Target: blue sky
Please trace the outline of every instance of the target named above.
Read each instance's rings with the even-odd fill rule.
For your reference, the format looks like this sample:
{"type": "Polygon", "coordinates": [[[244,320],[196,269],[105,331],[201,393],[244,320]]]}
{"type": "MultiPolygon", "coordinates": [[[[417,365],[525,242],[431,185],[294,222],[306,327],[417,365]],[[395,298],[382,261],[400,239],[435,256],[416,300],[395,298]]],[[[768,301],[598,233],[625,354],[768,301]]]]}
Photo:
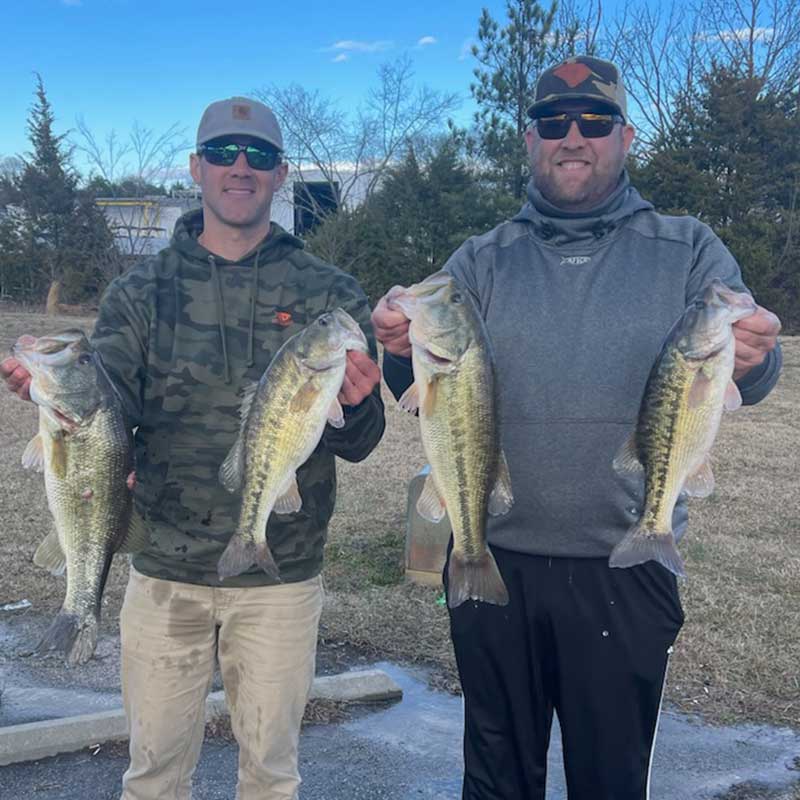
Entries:
{"type": "Polygon", "coordinates": [[[282,85],[298,82],[352,107],[364,97],[379,65],[406,52],[413,58],[417,80],[435,88],[463,94],[464,102],[459,117],[465,121],[471,109],[468,87],[476,61],[464,51],[475,34],[483,5],[499,20],[505,20],[503,0],[459,0],[454,4],[415,0],[400,2],[353,0],[341,4],[311,0],[304,3],[215,0],[32,0],[4,4],[1,60],[4,99],[0,109],[0,157],[27,151],[26,118],[34,97],[34,71],[40,72],[56,116],[57,133],[73,127],[79,114],[100,139],[113,128],[124,138],[135,121],[160,132],[176,121],[185,126],[191,140],[203,108],[213,99],[242,94],[272,82],[282,85]]]}

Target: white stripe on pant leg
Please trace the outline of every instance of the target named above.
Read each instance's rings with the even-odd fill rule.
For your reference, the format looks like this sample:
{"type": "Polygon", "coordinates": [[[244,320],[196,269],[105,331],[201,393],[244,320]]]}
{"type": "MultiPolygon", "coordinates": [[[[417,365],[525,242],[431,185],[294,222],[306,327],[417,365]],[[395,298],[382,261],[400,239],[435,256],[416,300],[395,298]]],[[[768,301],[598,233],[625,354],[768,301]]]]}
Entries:
{"type": "Polygon", "coordinates": [[[670,646],[667,651],[667,662],[665,666],[664,675],[658,711],[649,758],[646,789],[646,800],[650,800],[650,787],[652,767],[653,760],[661,713],[665,691],[670,659],[674,648],[670,646]]]}

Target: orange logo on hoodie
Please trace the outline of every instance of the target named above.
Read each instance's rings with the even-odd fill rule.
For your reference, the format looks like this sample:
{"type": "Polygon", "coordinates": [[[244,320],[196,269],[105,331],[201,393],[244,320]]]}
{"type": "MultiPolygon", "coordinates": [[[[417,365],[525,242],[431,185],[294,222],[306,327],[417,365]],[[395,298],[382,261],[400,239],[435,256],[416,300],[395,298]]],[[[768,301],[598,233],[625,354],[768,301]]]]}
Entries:
{"type": "Polygon", "coordinates": [[[281,327],[285,327],[291,324],[292,320],[292,314],[287,311],[278,311],[275,315],[273,322],[281,327]]]}

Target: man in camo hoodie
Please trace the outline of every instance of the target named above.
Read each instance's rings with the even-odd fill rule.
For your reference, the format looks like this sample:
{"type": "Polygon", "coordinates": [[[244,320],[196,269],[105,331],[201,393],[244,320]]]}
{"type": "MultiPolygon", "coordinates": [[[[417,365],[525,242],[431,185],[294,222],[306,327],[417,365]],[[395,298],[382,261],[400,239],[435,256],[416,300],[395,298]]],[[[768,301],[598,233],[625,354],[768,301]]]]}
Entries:
{"type": "MultiPolygon", "coordinates": [[[[346,377],[339,398],[344,410],[344,428],[327,426],[318,447],[296,475],[304,506],[297,514],[270,516],[268,543],[280,570],[281,583],[273,585],[258,567],[220,583],[215,565],[235,529],[239,498],[225,491],[216,474],[238,434],[242,386],[258,380],[283,342],[327,310],[342,307],[364,328],[373,358],[377,358],[366,296],[352,277],[304,252],[302,242],[270,221],[271,201],[287,177],[281,131],[270,109],[245,97],[211,103],[201,119],[190,172],[202,190],[203,206],[178,221],[170,246],[114,281],[102,299],[93,339],[137,429],[135,502],[152,532],[150,548],[134,556],[121,619],[123,697],[130,728],[130,767],[124,776],[122,800],[188,799],[204,732],[204,710],[217,655],[239,747],[238,800],[295,800],[298,789],[297,748],[302,715],[313,678],[318,624],[322,605],[321,569],[324,542],[335,499],[335,455],[356,462],[366,457],[380,440],[384,426],[378,366],[367,354],[349,351],[346,377]]],[[[29,376],[10,358],[0,368],[10,388],[26,398],[29,376]]]]}

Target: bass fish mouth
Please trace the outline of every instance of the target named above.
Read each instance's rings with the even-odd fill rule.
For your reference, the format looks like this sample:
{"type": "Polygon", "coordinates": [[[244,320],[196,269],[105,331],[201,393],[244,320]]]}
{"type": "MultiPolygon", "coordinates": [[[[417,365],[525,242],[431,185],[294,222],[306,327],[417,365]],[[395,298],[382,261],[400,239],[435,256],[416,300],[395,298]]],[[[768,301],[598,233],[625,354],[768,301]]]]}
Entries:
{"type": "Polygon", "coordinates": [[[453,359],[438,355],[427,348],[422,347],[422,351],[425,359],[439,366],[447,366],[454,363],[453,359]]]}
{"type": "Polygon", "coordinates": [[[72,419],[56,408],[51,408],[53,415],[66,431],[73,433],[80,427],[80,422],[72,419]]]}

